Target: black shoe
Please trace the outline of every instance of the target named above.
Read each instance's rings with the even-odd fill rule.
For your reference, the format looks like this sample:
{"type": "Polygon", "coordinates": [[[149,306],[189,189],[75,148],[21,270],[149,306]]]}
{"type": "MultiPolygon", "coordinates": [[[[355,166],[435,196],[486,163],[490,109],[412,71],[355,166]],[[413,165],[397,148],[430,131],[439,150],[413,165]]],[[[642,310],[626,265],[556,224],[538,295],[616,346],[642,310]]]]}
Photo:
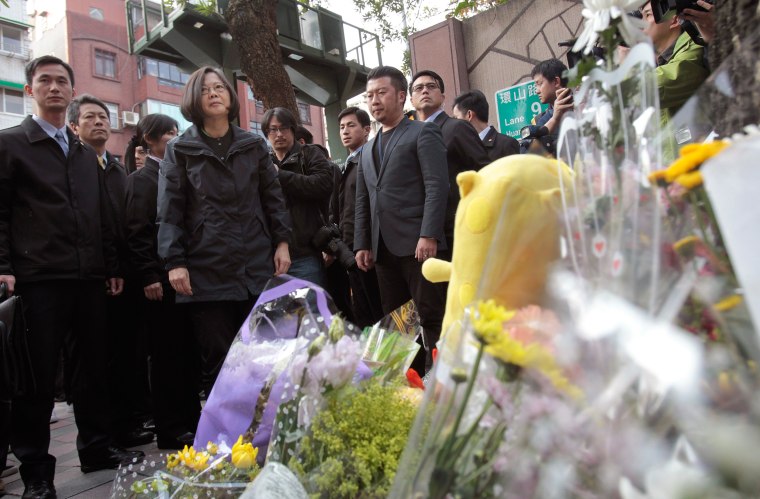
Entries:
{"type": "Polygon", "coordinates": [[[80,459],[82,472],[87,473],[107,469],[116,469],[120,465],[127,465],[135,463],[144,458],[145,454],[141,451],[129,451],[117,446],[113,445],[107,448],[106,455],[99,459],[85,460],[80,459]]]}
{"type": "Polygon", "coordinates": [[[157,445],[159,449],[170,450],[180,450],[187,446],[192,446],[195,439],[195,434],[191,432],[187,432],[175,437],[166,437],[159,435],[157,438],[157,445]]]}
{"type": "Polygon", "coordinates": [[[155,433],[156,431],[156,426],[155,421],[153,418],[149,418],[142,423],[142,429],[155,433]]]}
{"type": "Polygon", "coordinates": [[[154,433],[141,428],[137,428],[129,432],[116,436],[115,440],[118,445],[122,447],[128,448],[147,444],[153,441],[154,437],[154,433]]]}
{"type": "Polygon", "coordinates": [[[46,481],[37,481],[29,483],[25,488],[21,499],[56,499],[57,497],[55,489],[52,482],[46,481]]]}

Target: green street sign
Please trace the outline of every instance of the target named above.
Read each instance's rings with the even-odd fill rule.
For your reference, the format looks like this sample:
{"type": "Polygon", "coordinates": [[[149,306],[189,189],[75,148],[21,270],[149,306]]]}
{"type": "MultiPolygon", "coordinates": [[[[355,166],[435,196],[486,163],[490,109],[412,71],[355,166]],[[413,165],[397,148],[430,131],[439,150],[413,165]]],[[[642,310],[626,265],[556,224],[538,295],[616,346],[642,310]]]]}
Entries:
{"type": "Polygon", "coordinates": [[[497,110],[499,132],[520,140],[520,128],[530,124],[533,117],[548,109],[548,105],[542,105],[538,96],[536,86],[532,80],[495,92],[495,99],[497,110]]]}

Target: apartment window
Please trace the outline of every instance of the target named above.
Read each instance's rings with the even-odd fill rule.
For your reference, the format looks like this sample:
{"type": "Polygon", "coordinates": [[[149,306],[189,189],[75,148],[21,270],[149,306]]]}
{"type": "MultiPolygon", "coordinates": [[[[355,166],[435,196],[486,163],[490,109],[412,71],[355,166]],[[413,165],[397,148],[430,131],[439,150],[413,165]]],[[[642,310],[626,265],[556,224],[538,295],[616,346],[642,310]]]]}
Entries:
{"type": "Polygon", "coordinates": [[[22,53],[23,44],[22,43],[22,30],[10,26],[0,25],[0,49],[8,52],[17,53],[22,53]]]}
{"type": "Polygon", "coordinates": [[[261,122],[251,121],[249,124],[250,130],[252,133],[257,134],[262,137],[266,139],[266,137],[262,129],[261,122]]]}
{"type": "Polygon", "coordinates": [[[175,119],[179,125],[179,131],[182,132],[189,128],[192,124],[183,117],[179,105],[148,99],[143,105],[141,111],[141,115],[143,115],[154,113],[159,113],[167,115],[175,119]]]}
{"type": "Polygon", "coordinates": [[[183,87],[187,82],[189,78],[188,74],[180,70],[179,67],[173,64],[148,58],[142,58],[141,69],[141,73],[140,77],[145,74],[157,77],[160,84],[179,88],[183,87]]]}
{"type": "Polygon", "coordinates": [[[24,115],[24,103],[23,92],[9,89],[0,89],[0,112],[19,115],[24,115]]]}
{"type": "Polygon", "coordinates": [[[110,125],[111,129],[120,129],[119,122],[119,108],[118,104],[105,102],[107,108],[108,108],[110,119],[110,125]]]}
{"type": "Polygon", "coordinates": [[[104,14],[102,9],[95,7],[90,7],[89,10],[89,16],[94,19],[100,21],[104,21],[104,14]]]}
{"type": "Polygon", "coordinates": [[[98,49],[95,49],[95,75],[111,78],[116,78],[116,54],[98,49]]]}
{"type": "Polygon", "coordinates": [[[247,92],[248,100],[251,101],[255,101],[255,107],[256,113],[261,114],[259,113],[264,113],[265,109],[265,107],[263,101],[256,99],[250,87],[250,86],[247,87],[247,92]]]}
{"type": "Polygon", "coordinates": [[[297,104],[300,118],[302,125],[311,125],[312,123],[311,121],[310,108],[309,104],[298,102],[297,104]]]}

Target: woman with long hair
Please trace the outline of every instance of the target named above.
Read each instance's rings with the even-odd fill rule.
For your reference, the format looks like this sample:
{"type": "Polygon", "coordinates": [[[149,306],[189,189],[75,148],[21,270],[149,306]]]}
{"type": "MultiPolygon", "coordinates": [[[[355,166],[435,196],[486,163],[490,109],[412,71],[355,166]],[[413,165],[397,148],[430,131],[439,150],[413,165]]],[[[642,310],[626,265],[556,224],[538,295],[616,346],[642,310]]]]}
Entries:
{"type": "Polygon", "coordinates": [[[289,246],[291,223],[277,173],[263,139],[232,124],[239,114],[239,103],[235,91],[220,69],[205,66],[192,73],[185,87],[181,107],[182,115],[194,124],[169,144],[161,167],[158,196],[159,254],[164,261],[172,287],[176,290],[178,304],[185,302],[200,349],[203,367],[201,386],[208,393],[216,378],[233,339],[271,276],[287,273],[290,265],[289,246]]]}

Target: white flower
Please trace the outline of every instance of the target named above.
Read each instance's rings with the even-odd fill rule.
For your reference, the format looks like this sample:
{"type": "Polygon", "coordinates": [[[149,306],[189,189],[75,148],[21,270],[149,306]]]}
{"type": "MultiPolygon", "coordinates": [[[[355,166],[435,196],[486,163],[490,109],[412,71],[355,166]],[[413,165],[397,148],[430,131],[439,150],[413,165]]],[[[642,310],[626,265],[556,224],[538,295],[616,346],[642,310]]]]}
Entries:
{"type": "Polygon", "coordinates": [[[577,40],[572,50],[578,52],[590,53],[595,45],[600,33],[609,27],[611,20],[619,18],[621,21],[618,28],[622,37],[630,47],[645,39],[642,30],[645,26],[644,22],[626,14],[629,12],[638,9],[642,4],[641,0],[584,0],[584,7],[581,15],[586,19],[583,31],[577,40]]]}

